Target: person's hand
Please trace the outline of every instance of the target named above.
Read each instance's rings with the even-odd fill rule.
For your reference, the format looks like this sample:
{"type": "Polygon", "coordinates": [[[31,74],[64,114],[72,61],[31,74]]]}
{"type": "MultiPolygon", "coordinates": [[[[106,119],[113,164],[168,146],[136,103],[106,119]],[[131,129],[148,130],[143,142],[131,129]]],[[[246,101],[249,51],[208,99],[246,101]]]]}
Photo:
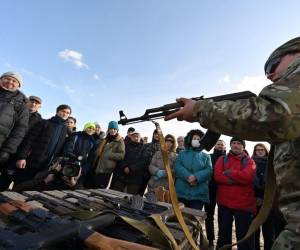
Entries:
{"type": "Polygon", "coordinates": [[[196,102],[195,100],[184,98],[179,98],[175,100],[177,101],[177,102],[182,104],[183,106],[180,110],[165,117],[164,120],[167,121],[176,118],[180,121],[184,120],[190,122],[194,122],[193,113],[193,109],[196,102]]]}
{"type": "Polygon", "coordinates": [[[128,174],[130,173],[130,169],[127,167],[125,167],[124,170],[125,173],[128,174]]]}
{"type": "Polygon", "coordinates": [[[157,170],[155,174],[159,179],[166,176],[166,171],[164,170],[157,170]]]}
{"type": "Polygon", "coordinates": [[[197,180],[195,176],[194,175],[190,175],[187,179],[188,183],[191,185],[195,185],[197,182],[197,180]]]}
{"type": "Polygon", "coordinates": [[[20,159],[22,160],[17,160],[16,165],[16,167],[20,169],[24,169],[26,166],[26,160],[24,159],[20,159]]]}
{"type": "Polygon", "coordinates": [[[53,174],[48,174],[46,178],[44,180],[45,184],[47,184],[53,181],[54,181],[55,177],[55,175],[53,174]]]}

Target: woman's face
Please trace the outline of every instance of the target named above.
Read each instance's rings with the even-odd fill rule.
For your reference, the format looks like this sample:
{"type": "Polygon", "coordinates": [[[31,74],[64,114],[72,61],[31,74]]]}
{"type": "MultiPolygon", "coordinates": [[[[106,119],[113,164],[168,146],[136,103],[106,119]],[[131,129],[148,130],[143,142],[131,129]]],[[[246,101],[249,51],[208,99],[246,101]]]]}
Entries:
{"type": "Polygon", "coordinates": [[[73,119],[68,119],[67,122],[67,126],[71,131],[76,125],[73,119]]]}
{"type": "Polygon", "coordinates": [[[108,131],[109,134],[113,136],[116,135],[118,131],[116,129],[112,128],[111,127],[108,131]]]}
{"type": "Polygon", "coordinates": [[[165,141],[167,149],[167,151],[170,151],[172,148],[174,144],[174,142],[171,138],[167,138],[165,141]]]}
{"type": "Polygon", "coordinates": [[[262,157],[266,156],[266,151],[263,147],[259,146],[258,145],[255,149],[255,152],[257,156],[262,157]]]}
{"type": "Polygon", "coordinates": [[[200,137],[200,136],[195,134],[194,136],[193,134],[192,140],[199,140],[199,142],[201,138],[200,137]]]}

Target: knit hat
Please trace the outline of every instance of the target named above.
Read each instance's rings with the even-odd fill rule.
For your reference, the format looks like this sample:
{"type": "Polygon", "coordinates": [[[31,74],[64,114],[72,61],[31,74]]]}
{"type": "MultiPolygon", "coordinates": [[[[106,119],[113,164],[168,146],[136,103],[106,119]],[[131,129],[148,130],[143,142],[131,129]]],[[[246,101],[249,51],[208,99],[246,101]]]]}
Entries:
{"type": "Polygon", "coordinates": [[[115,121],[110,121],[108,125],[108,129],[116,129],[118,131],[119,130],[118,125],[119,124],[115,121]]]}
{"type": "Polygon", "coordinates": [[[84,130],[83,128],[84,131],[89,128],[91,128],[95,129],[96,128],[95,123],[91,122],[87,122],[84,126],[84,130]]]}
{"type": "Polygon", "coordinates": [[[21,87],[22,83],[22,78],[20,74],[16,72],[6,72],[2,74],[0,78],[2,78],[6,76],[9,76],[15,78],[19,83],[19,87],[21,87]]]}
{"type": "Polygon", "coordinates": [[[236,137],[232,137],[231,141],[230,139],[230,145],[233,141],[237,141],[240,142],[243,146],[245,150],[246,145],[245,142],[245,141],[236,137]]]}
{"type": "Polygon", "coordinates": [[[275,59],[279,58],[287,54],[295,52],[300,52],[300,37],[295,37],[297,38],[292,39],[285,43],[280,46],[272,52],[265,64],[264,68],[265,72],[270,63],[275,59]]]}

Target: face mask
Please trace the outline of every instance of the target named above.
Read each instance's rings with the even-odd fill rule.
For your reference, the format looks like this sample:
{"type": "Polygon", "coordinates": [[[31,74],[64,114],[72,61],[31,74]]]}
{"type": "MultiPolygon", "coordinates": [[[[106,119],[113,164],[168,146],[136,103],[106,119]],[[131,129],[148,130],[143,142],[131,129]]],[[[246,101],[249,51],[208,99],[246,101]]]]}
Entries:
{"type": "Polygon", "coordinates": [[[200,147],[200,143],[199,140],[195,139],[197,140],[192,140],[191,144],[193,148],[199,148],[200,147]]]}

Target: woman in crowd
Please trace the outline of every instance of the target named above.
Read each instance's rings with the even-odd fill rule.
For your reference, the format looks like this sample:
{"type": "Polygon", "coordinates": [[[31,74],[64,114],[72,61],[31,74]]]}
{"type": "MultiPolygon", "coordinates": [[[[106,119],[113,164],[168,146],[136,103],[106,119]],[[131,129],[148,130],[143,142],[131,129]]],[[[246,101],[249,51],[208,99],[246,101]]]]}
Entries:
{"type": "Polygon", "coordinates": [[[185,138],[185,147],[186,149],[180,152],[176,160],[175,167],[175,177],[176,175],[175,186],[176,190],[179,201],[183,203],[188,207],[196,209],[202,209],[205,203],[209,203],[208,183],[212,173],[212,165],[211,160],[209,155],[205,153],[200,150],[200,140],[204,134],[199,130],[190,130],[185,138]]]}
{"type": "MultiPolygon", "coordinates": [[[[168,182],[165,167],[164,165],[161,151],[159,149],[154,155],[149,166],[149,171],[151,175],[150,179],[148,183],[148,191],[154,191],[154,189],[160,186],[165,187],[163,188],[168,189],[168,182]]],[[[174,165],[176,158],[176,152],[175,154],[176,144],[175,138],[173,135],[169,134],[165,136],[165,141],[168,154],[168,156],[171,168],[173,170],[174,165]]]]}
{"type": "Polygon", "coordinates": [[[76,159],[81,158],[80,162],[82,167],[81,174],[79,181],[82,185],[85,185],[87,173],[89,172],[90,168],[90,164],[88,164],[87,159],[95,145],[95,141],[93,137],[93,135],[95,132],[95,125],[93,122],[89,122],[84,125],[84,127],[83,131],[73,133],[67,140],[65,145],[64,148],[64,156],[72,159],[76,159]]]}
{"type": "Polygon", "coordinates": [[[76,132],[76,122],[77,122],[76,118],[70,116],[67,120],[66,124],[67,124],[68,131],[68,135],[69,137],[72,133],[76,132]]]}
{"type": "Polygon", "coordinates": [[[123,140],[118,132],[119,130],[117,121],[110,121],[108,125],[108,129],[106,137],[100,141],[99,145],[95,152],[95,156],[93,162],[94,172],[92,176],[93,181],[92,182],[92,186],[95,188],[105,188],[108,186],[112,173],[118,162],[124,159],[125,153],[125,145],[123,140]]]}

